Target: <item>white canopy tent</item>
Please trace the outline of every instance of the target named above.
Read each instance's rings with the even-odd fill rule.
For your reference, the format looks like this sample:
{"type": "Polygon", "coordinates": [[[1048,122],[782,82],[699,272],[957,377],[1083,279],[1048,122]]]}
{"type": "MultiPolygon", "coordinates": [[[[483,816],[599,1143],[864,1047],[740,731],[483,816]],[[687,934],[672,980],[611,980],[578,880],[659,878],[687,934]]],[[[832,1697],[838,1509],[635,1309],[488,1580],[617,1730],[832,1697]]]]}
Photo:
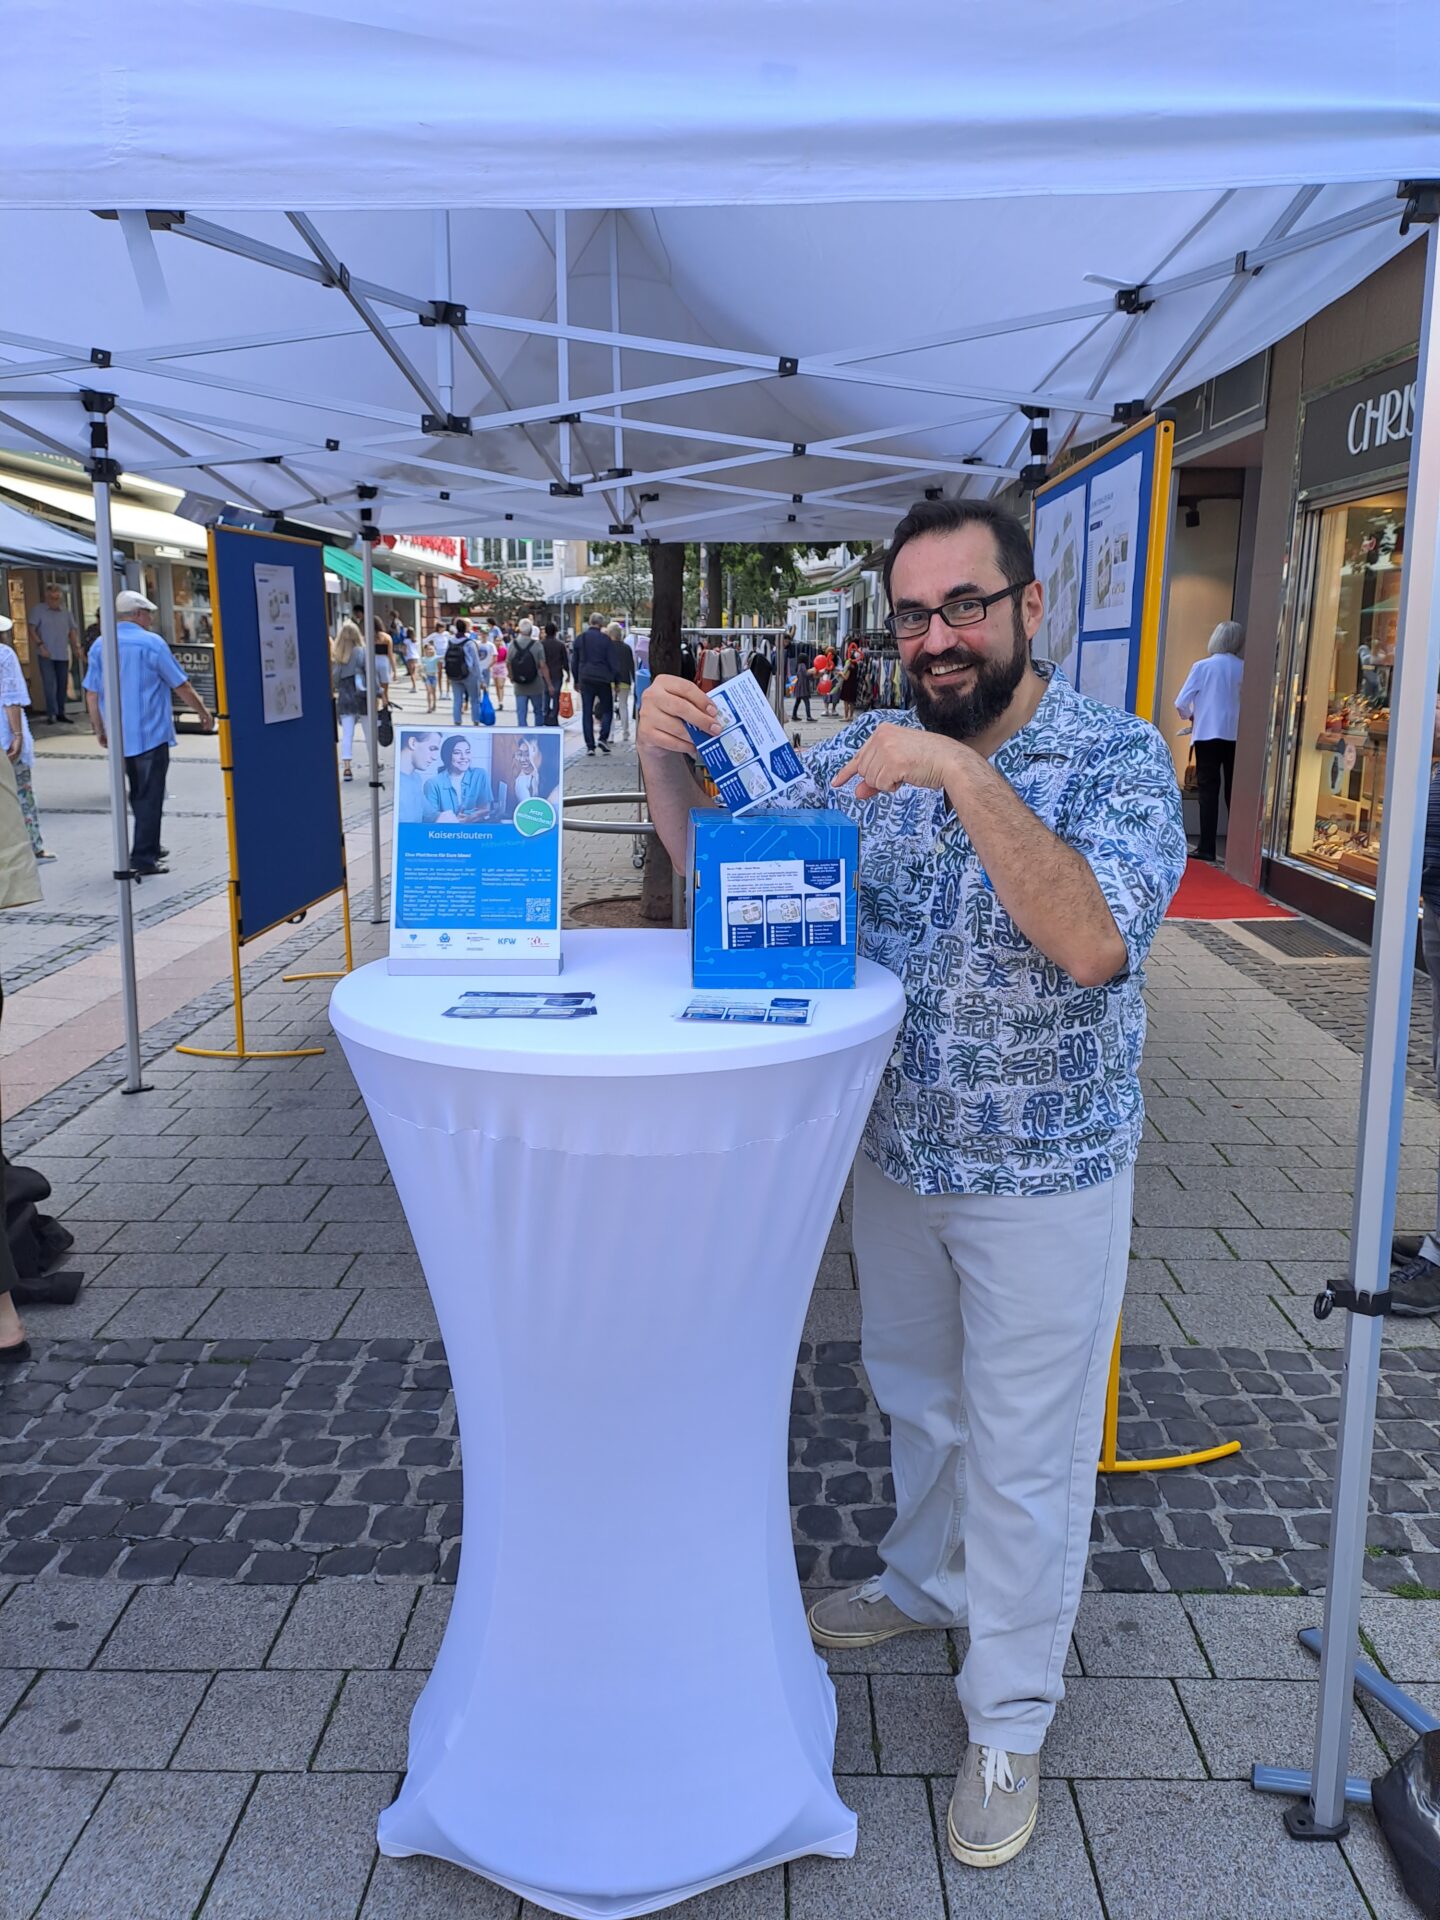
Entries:
{"type": "MultiPolygon", "coordinates": [[[[1268,346],[1428,230],[1431,243],[1390,751],[1354,1239],[1356,1285],[1384,1287],[1393,1210],[1431,704],[1440,658],[1432,575],[1440,530],[1440,398],[1440,334],[1432,325],[1440,145],[1440,42],[1432,0],[1217,0],[1198,12],[1158,0],[1098,0],[1082,10],[1020,0],[1000,11],[965,0],[690,0],[558,0],[542,11],[460,2],[420,25],[396,0],[328,0],[207,10],[134,0],[122,23],[96,0],[67,7],[63,46],[44,0],[16,0],[7,13],[9,137],[0,194],[0,246],[18,267],[0,330],[0,443],[100,456],[199,493],[336,529],[872,542],[925,487],[984,491],[1268,346]]],[[[1340,1820],[1379,1335],[1374,1318],[1352,1316],[1313,1798],[1318,1827],[1340,1820]]],[[[98,532],[107,539],[111,467],[95,466],[98,532]]]]}

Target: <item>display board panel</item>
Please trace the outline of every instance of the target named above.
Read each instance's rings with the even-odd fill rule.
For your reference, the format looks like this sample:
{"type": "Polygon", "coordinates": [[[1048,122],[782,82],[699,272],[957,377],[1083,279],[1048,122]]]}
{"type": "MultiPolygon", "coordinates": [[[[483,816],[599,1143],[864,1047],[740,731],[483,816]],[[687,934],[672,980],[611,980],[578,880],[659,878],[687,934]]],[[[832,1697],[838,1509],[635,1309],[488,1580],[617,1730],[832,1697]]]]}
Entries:
{"type": "Polygon", "coordinates": [[[1051,660],[1083,694],[1151,719],[1153,712],[1170,515],[1170,478],[1174,423],[1152,417],[1113,439],[1036,492],[1031,516],[1036,573],[1045,590],[1045,617],[1034,644],[1035,658],[1051,660]]]}
{"type": "Polygon", "coordinates": [[[221,526],[208,533],[216,644],[216,680],[238,938],[243,944],[343,887],[345,872],[325,602],[323,553],[319,544],[221,526]]]}

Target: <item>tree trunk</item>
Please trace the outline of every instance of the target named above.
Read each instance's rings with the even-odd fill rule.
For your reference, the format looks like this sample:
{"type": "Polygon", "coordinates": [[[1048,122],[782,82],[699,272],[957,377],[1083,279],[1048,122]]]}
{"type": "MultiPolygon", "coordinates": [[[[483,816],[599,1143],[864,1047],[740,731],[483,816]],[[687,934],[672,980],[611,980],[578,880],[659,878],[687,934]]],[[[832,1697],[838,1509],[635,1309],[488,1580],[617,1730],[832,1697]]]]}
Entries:
{"type": "Polygon", "coordinates": [[[707,624],[718,628],[724,624],[723,613],[724,608],[723,547],[718,543],[708,543],[706,551],[706,596],[708,609],[707,624]]]}
{"type": "MultiPolygon", "coordinates": [[[[682,543],[662,543],[650,548],[653,588],[649,658],[652,675],[679,674],[686,546],[682,543]]],[[[642,919],[653,924],[671,924],[672,866],[668,855],[656,835],[648,838],[642,890],[642,919]]]]}

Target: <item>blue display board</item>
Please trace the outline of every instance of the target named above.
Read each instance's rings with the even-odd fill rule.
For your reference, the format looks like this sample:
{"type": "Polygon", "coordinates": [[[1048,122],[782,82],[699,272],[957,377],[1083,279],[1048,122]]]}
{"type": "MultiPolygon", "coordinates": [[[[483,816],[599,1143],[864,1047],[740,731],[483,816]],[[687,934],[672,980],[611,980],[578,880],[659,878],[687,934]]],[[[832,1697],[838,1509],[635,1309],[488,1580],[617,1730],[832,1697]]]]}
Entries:
{"type": "Polygon", "coordinates": [[[216,641],[222,767],[225,771],[234,907],[240,941],[250,940],[342,888],[345,872],[321,546],[285,537],[222,527],[209,531],[209,558],[216,641]]]}
{"type": "Polygon", "coordinates": [[[1033,646],[1036,658],[1054,661],[1083,694],[1152,718],[1168,530],[1172,423],[1151,419],[1127,431],[1036,492],[1032,516],[1036,574],[1045,590],[1046,618],[1033,646]]]}

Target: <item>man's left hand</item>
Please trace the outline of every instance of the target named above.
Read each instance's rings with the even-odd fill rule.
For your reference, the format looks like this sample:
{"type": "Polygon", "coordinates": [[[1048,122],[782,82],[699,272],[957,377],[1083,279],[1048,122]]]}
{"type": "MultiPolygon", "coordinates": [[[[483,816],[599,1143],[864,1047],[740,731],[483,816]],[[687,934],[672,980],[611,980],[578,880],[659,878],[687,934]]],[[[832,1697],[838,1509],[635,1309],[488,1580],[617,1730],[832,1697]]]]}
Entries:
{"type": "Polygon", "coordinates": [[[885,722],[876,727],[855,756],[836,773],[830,785],[837,789],[853,778],[857,780],[856,797],[863,802],[879,794],[892,793],[904,785],[940,791],[955,774],[971,749],[942,735],[885,722]]]}

